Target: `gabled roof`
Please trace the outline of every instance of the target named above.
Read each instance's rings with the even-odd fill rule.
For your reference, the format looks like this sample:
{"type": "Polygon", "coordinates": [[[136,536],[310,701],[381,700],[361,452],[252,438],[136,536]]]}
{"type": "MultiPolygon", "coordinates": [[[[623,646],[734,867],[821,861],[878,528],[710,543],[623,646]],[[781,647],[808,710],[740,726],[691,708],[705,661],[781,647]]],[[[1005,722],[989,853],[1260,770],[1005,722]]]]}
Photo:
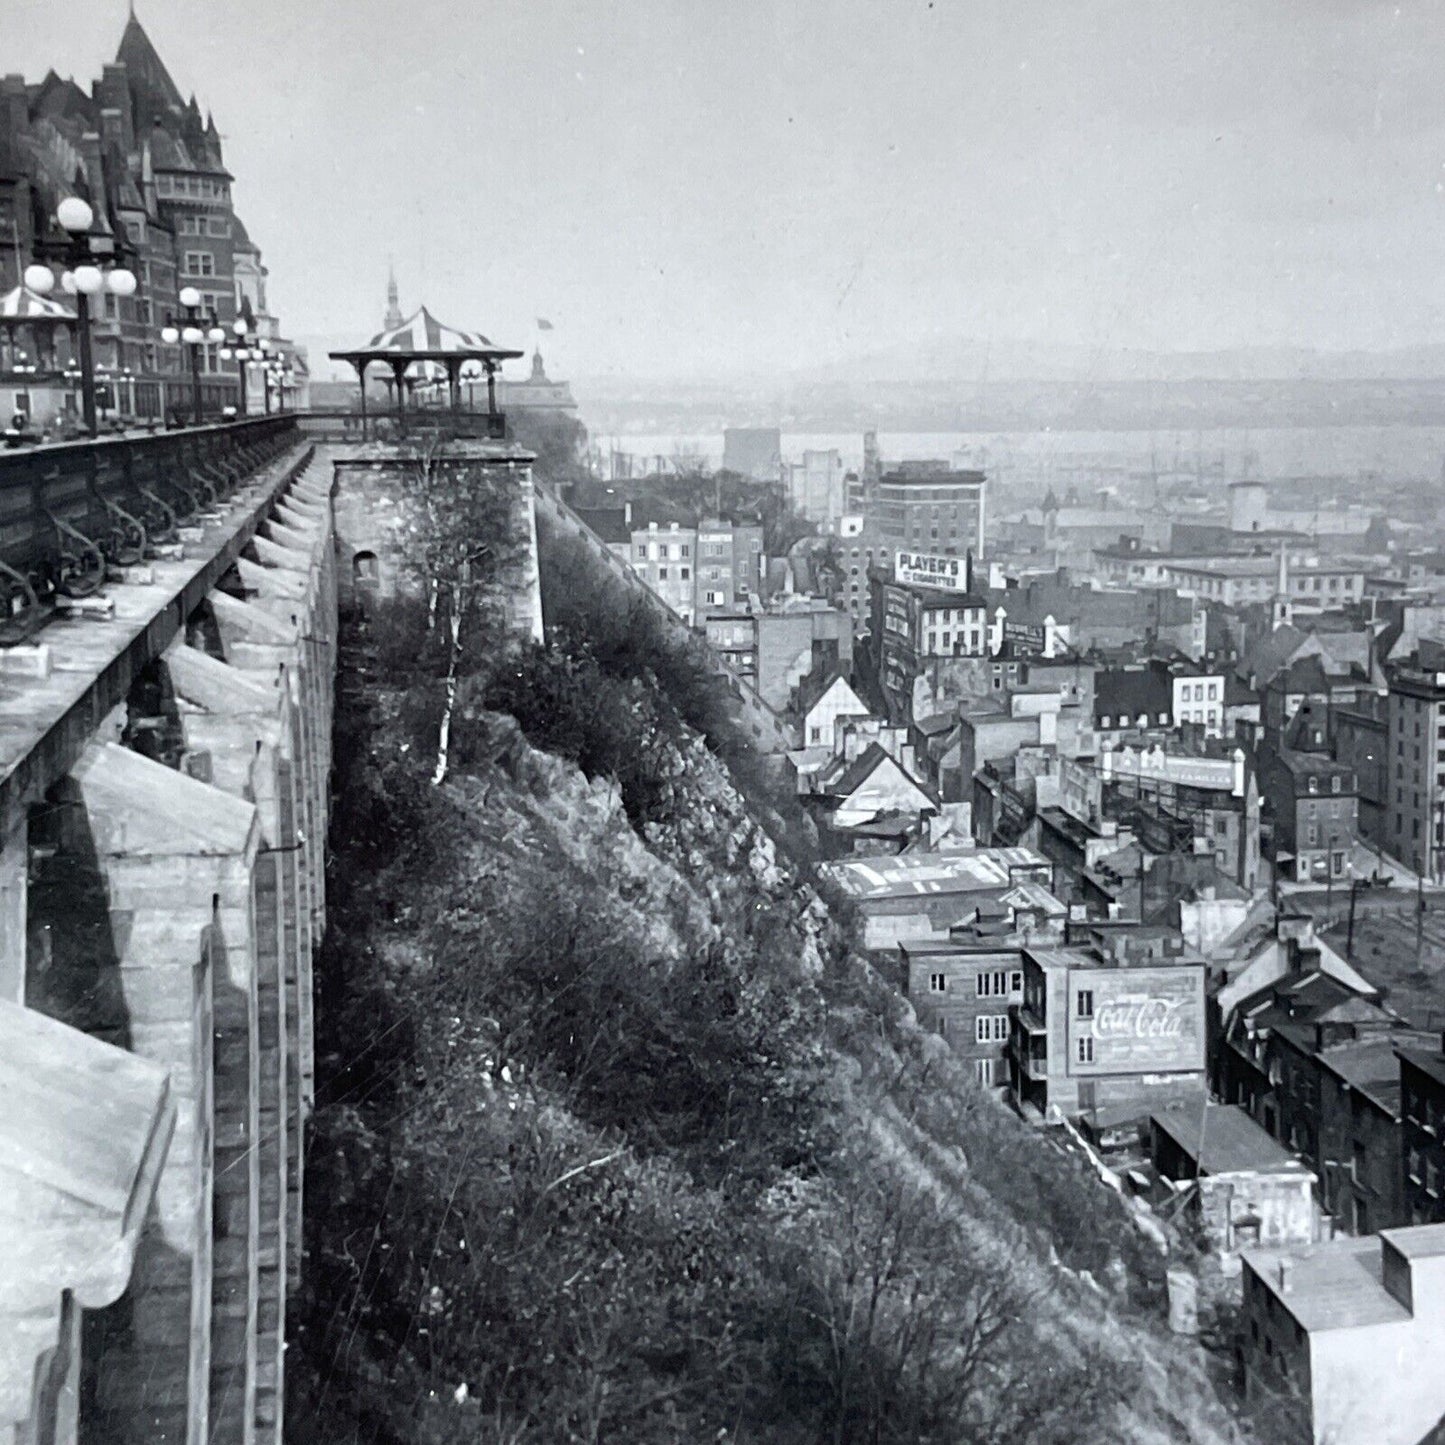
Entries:
{"type": "Polygon", "coordinates": [[[577,515],[601,540],[610,544],[630,544],[632,535],[625,508],[575,508],[577,515]]]}
{"type": "Polygon", "coordinates": [[[1096,673],[1094,684],[1094,713],[1096,717],[1126,718],[1132,720],[1146,713],[1152,722],[1161,713],[1173,714],[1173,689],[1168,675],[1158,668],[1147,668],[1105,669],[1096,673]]]}
{"type": "Polygon", "coordinates": [[[187,108],[178,88],[144,28],[132,12],[117,50],[116,61],[126,66],[129,80],[154,107],[158,103],[178,115],[187,108]]]}
{"type": "Polygon", "coordinates": [[[492,349],[493,343],[482,334],[464,331],[439,322],[424,305],[395,328],[382,331],[371,338],[366,349],[374,351],[417,352],[460,352],[492,349]]]}
{"type": "Polygon", "coordinates": [[[1284,624],[1265,635],[1247,651],[1239,670],[1244,679],[1255,678],[1260,686],[1268,683],[1295,655],[1298,650],[1308,639],[1303,631],[1291,624],[1284,624]]]}
{"type": "Polygon", "coordinates": [[[848,715],[862,717],[870,715],[867,706],[841,673],[831,668],[815,674],[809,674],[798,686],[796,710],[800,716],[806,716],[816,706],[836,690],[841,689],[851,701],[848,715]]]}
{"type": "Polygon", "coordinates": [[[890,756],[877,742],[873,742],[847,766],[827,790],[831,793],[846,797],[856,791],[884,763],[892,760],[890,756]]]}

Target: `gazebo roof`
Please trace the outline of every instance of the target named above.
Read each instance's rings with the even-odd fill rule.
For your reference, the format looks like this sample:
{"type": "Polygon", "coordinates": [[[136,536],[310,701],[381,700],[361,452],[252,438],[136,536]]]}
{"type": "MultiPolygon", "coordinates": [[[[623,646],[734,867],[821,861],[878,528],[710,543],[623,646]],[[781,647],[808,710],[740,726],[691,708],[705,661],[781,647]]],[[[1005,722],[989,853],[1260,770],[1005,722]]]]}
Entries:
{"type": "Polygon", "coordinates": [[[471,358],[487,363],[523,356],[521,351],[499,347],[481,333],[464,331],[439,321],[424,306],[398,326],[375,335],[365,347],[328,353],[332,359],[358,363],[381,361],[396,365],[412,361],[457,363],[471,358]]]}
{"type": "Polygon", "coordinates": [[[74,324],[77,319],[76,313],[57,300],[42,295],[21,284],[0,299],[0,325],[14,325],[41,322],[60,324],[74,324]]]}

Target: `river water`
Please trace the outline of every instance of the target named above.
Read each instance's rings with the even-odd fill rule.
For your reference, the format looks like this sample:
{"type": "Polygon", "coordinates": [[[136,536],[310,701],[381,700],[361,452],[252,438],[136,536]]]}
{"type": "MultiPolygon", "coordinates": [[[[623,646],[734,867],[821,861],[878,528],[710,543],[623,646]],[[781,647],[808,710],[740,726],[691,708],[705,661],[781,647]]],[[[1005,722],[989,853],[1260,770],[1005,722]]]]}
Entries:
{"type": "MultiPolygon", "coordinates": [[[[1345,481],[1440,479],[1445,458],[1445,426],[1342,426],[1181,431],[1083,431],[879,433],[879,449],[885,463],[914,458],[942,458],[984,468],[996,476],[1070,481],[1077,476],[1198,474],[1206,480],[1329,478],[1345,481]]],[[[641,460],[699,456],[715,467],[723,460],[723,435],[713,434],[593,436],[604,455],[612,448],[641,460]]],[[[862,431],[849,433],[782,433],[783,459],[801,462],[804,450],[838,450],[846,467],[857,468],[862,460],[862,431]]]]}

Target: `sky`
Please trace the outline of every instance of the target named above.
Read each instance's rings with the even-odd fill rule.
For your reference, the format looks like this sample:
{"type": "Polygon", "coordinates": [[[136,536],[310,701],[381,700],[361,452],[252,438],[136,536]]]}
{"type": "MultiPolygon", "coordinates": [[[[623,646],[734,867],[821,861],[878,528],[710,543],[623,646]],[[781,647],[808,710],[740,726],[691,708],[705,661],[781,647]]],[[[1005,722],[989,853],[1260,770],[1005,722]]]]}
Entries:
{"type": "MultiPolygon", "coordinates": [[[[1379,350],[1445,341],[1445,11],[1432,0],[886,0],[254,0],[137,0],[137,12],[181,89],[215,111],[240,212],[271,270],[271,303],[289,333],[317,344],[357,340],[379,328],[389,259],[394,259],[405,312],[423,301],[442,319],[523,348],[544,316],[550,369],[574,376],[768,375],[907,349],[935,337],[1095,349],[1192,351],[1254,346],[1379,350]]],[[[1,0],[0,66],[38,80],[49,67],[87,83],[113,54],[127,16],[124,0],[1,0]]]]}

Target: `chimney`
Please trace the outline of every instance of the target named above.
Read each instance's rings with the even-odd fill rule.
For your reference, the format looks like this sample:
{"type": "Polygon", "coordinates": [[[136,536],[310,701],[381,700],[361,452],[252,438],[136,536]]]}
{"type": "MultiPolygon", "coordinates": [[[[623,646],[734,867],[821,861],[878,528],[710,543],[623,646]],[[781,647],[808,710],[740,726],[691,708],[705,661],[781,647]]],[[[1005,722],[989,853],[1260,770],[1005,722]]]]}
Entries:
{"type": "Polygon", "coordinates": [[[4,131],[13,141],[28,128],[28,97],[26,83],[22,75],[6,74],[0,82],[0,95],[3,99],[3,108],[0,112],[0,131],[4,131]]]}
{"type": "Polygon", "coordinates": [[[106,191],[102,157],[101,138],[98,132],[88,131],[83,134],[79,148],[93,207],[98,221],[106,214],[106,191]]]}
{"type": "Polygon", "coordinates": [[[624,502],[624,516],[625,526],[631,527],[633,516],[633,505],[630,499],[624,502]]]}
{"type": "Polygon", "coordinates": [[[113,151],[123,156],[126,150],[124,142],[122,114],[117,108],[105,107],[101,111],[101,132],[105,145],[113,151]]]}
{"type": "Polygon", "coordinates": [[[1292,1286],[1292,1273],[1293,1261],[1281,1258],[1278,1263],[1278,1286],[1281,1294],[1287,1294],[1291,1292],[1292,1286]]]}
{"type": "Polygon", "coordinates": [[[114,109],[118,114],[120,126],[119,143],[123,154],[128,158],[135,148],[135,133],[132,100],[128,80],[127,67],[122,63],[110,63],[103,66],[102,77],[98,85],[102,109],[114,109]]]}

